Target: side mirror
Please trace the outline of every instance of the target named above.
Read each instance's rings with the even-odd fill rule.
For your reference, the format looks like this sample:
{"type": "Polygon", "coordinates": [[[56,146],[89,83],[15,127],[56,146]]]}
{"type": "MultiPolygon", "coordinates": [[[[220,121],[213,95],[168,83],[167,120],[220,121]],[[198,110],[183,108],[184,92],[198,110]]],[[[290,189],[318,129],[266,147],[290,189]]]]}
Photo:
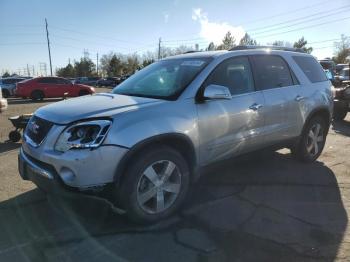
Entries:
{"type": "Polygon", "coordinates": [[[224,86],[212,84],[206,87],[204,91],[204,99],[208,100],[227,99],[231,99],[232,97],[230,92],[228,88],[224,86]]]}

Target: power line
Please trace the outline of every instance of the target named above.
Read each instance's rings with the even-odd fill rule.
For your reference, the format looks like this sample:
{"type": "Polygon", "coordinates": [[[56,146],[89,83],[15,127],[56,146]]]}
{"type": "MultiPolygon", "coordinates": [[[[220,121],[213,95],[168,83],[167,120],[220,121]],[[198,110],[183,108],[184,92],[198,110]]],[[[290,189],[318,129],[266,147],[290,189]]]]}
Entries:
{"type": "Polygon", "coordinates": [[[0,43],[1,46],[6,46],[21,45],[44,45],[47,43],[43,42],[15,42],[11,43],[0,43]]]}
{"type": "MultiPolygon", "coordinates": [[[[312,25],[298,28],[289,30],[287,31],[280,32],[267,35],[259,36],[257,37],[262,38],[266,38],[272,36],[284,34],[291,32],[293,32],[305,29],[317,27],[322,25],[327,24],[333,23],[350,19],[350,17],[343,17],[345,18],[337,19],[333,20],[324,22],[322,23],[312,25]]],[[[254,37],[254,34],[253,35],[254,37]]]]}
{"type": "Polygon", "coordinates": [[[334,38],[336,39],[331,39],[318,41],[307,43],[310,44],[315,44],[327,42],[336,41],[341,40],[341,38],[334,38]]]}
{"type": "Polygon", "coordinates": [[[12,36],[27,35],[42,35],[42,33],[34,33],[26,32],[22,32],[20,33],[2,33],[1,32],[0,37],[5,36],[12,36]]]}
{"type": "Polygon", "coordinates": [[[332,48],[335,46],[323,46],[325,47],[321,47],[313,48],[313,50],[324,49],[328,48],[332,48]]]}
{"type": "Polygon", "coordinates": [[[108,47],[117,47],[122,49],[129,50],[129,48],[120,46],[115,46],[117,45],[103,43],[99,42],[89,41],[81,39],[69,37],[57,35],[56,34],[52,34],[52,36],[59,38],[80,42],[85,41],[83,42],[97,45],[100,45],[108,47]]]}
{"type": "MultiPolygon", "coordinates": [[[[277,30],[290,27],[307,22],[308,22],[330,16],[347,11],[348,10],[344,10],[344,8],[346,9],[350,7],[350,5],[346,5],[344,6],[325,11],[318,12],[310,15],[297,18],[288,20],[280,23],[274,24],[267,26],[255,28],[249,30],[245,30],[250,32],[253,31],[258,31],[262,29],[270,28],[271,27],[275,27],[279,25],[288,24],[288,23],[307,19],[306,21],[296,23],[292,25],[289,25],[285,27],[278,28],[266,30],[262,32],[258,32],[253,35],[259,34],[264,32],[277,30]],[[328,15],[326,15],[316,18],[310,19],[308,18],[313,17],[319,15],[325,14],[328,13],[328,15]],[[338,12],[332,13],[330,13],[335,11],[339,11],[338,12]]],[[[164,42],[183,42],[201,40],[204,38],[193,38],[191,39],[187,39],[167,40],[162,41],[164,42]]],[[[311,5],[305,7],[294,10],[287,12],[288,14],[307,9],[308,8],[314,7],[316,5],[311,5]]],[[[266,17],[266,19],[271,19],[271,18],[276,16],[272,16],[273,17],[266,17]]],[[[265,20],[265,19],[259,19],[255,21],[260,21],[265,20]]],[[[277,16],[276,17],[281,15],[286,13],[282,13],[279,15],[275,15],[277,16]]],[[[318,3],[317,6],[318,6],[323,3],[318,3]]],[[[328,3],[326,0],[324,3],[328,3]]],[[[248,24],[250,23],[244,23],[246,24],[244,25],[248,24]]]]}
{"type": "Polygon", "coordinates": [[[24,24],[26,25],[20,24],[22,25],[16,24],[12,24],[8,25],[10,24],[5,25],[7,24],[2,24],[2,27],[5,27],[3,28],[8,27],[42,27],[42,25],[36,24],[24,24]]]}
{"type": "Polygon", "coordinates": [[[242,24],[248,25],[249,24],[260,22],[266,20],[270,20],[273,18],[274,18],[278,17],[295,13],[300,11],[304,11],[306,9],[312,8],[317,6],[321,6],[324,4],[329,4],[329,1],[326,1],[319,3],[302,7],[297,9],[291,10],[285,11],[287,12],[278,13],[274,15],[270,16],[268,16],[254,20],[248,21],[242,24]]]}
{"type": "Polygon", "coordinates": [[[190,41],[201,40],[204,38],[194,38],[190,39],[185,39],[171,40],[166,40],[162,42],[183,42],[190,41]]]}
{"type": "Polygon", "coordinates": [[[86,35],[92,37],[90,36],[101,38],[110,39],[116,41],[127,43],[139,44],[143,44],[145,43],[136,42],[120,39],[119,39],[112,37],[92,34],[90,33],[84,32],[68,29],[62,28],[55,26],[51,26],[52,28],[63,31],[76,33],[77,34],[86,35]]]}
{"type": "MultiPolygon", "coordinates": [[[[350,6],[350,4],[348,7],[337,12],[331,14],[310,18],[316,15],[311,15],[307,17],[304,17],[300,19],[289,20],[285,22],[269,26],[263,28],[275,27],[278,25],[287,24],[287,25],[275,28],[273,28],[265,30],[255,33],[256,34],[264,34],[264,33],[282,29],[287,28],[293,27],[293,26],[309,22],[325,18],[342,13],[350,11],[348,10],[350,6]],[[290,24],[288,23],[292,22],[294,22],[293,21],[299,21],[298,22],[290,24]],[[303,20],[301,21],[298,20],[303,20]]],[[[257,30],[246,30],[250,32],[257,30]]],[[[319,14],[318,12],[317,16],[319,14]]]]}

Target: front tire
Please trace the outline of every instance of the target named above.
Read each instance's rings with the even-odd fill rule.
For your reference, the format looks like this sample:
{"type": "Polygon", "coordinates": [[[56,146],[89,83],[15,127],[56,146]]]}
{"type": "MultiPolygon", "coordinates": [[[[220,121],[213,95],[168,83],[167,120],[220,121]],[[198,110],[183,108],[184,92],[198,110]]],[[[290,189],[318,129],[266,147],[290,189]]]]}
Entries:
{"type": "Polygon", "coordinates": [[[291,149],[292,155],[299,160],[305,162],[314,162],[321,154],[325,144],[328,127],[327,127],[326,122],[322,117],[316,116],[311,119],[306,125],[300,138],[296,146],[291,149]]]}
{"type": "Polygon", "coordinates": [[[42,101],[44,97],[44,93],[43,92],[39,90],[36,90],[32,92],[31,95],[31,99],[34,101],[38,101],[38,100],[42,101]]]}
{"type": "Polygon", "coordinates": [[[189,187],[190,175],[188,164],[184,158],[178,152],[171,148],[163,146],[141,151],[130,163],[130,166],[124,174],[124,178],[121,182],[120,188],[118,188],[119,198],[122,206],[127,212],[128,217],[135,222],[140,223],[153,223],[165,218],[176,212],[183,202],[186,196],[189,187]]]}
{"type": "Polygon", "coordinates": [[[11,131],[9,134],[9,140],[12,142],[16,143],[20,141],[21,137],[21,133],[17,131],[11,131]]]}
{"type": "Polygon", "coordinates": [[[79,96],[82,96],[89,95],[88,91],[84,90],[82,90],[79,92],[79,96]]]}

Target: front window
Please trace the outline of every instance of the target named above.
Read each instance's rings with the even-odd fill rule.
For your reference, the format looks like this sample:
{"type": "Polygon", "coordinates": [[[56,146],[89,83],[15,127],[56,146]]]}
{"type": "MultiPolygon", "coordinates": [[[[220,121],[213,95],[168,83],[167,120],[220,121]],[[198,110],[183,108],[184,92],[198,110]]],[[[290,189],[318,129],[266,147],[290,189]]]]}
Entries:
{"type": "Polygon", "coordinates": [[[183,58],[181,59],[172,59],[160,61],[150,65],[135,74],[113,89],[113,94],[118,94],[134,96],[170,99],[176,98],[192,81],[204,68],[210,61],[210,58],[183,58]]]}

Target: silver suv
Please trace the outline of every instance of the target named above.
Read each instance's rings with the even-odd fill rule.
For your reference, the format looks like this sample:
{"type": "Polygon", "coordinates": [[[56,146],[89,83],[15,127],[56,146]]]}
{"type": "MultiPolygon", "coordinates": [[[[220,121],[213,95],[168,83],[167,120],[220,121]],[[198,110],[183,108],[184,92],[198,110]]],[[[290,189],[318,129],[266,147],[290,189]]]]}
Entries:
{"type": "Polygon", "coordinates": [[[49,192],[60,189],[79,191],[96,191],[112,188],[114,202],[122,207],[133,220],[140,222],[154,222],[167,216],[176,211],[184,200],[190,184],[198,178],[201,169],[209,164],[270,146],[289,147],[296,158],[306,162],[315,161],[321,153],[324,146],[331,119],[333,102],[330,83],[320,65],[312,56],[293,50],[274,50],[270,48],[248,48],[240,47],[230,51],[198,52],[171,57],[152,64],[137,73],[113,89],[112,93],[104,93],[67,100],[49,105],[37,110],[27,126],[19,156],[19,170],[23,179],[30,180],[49,192]]]}

